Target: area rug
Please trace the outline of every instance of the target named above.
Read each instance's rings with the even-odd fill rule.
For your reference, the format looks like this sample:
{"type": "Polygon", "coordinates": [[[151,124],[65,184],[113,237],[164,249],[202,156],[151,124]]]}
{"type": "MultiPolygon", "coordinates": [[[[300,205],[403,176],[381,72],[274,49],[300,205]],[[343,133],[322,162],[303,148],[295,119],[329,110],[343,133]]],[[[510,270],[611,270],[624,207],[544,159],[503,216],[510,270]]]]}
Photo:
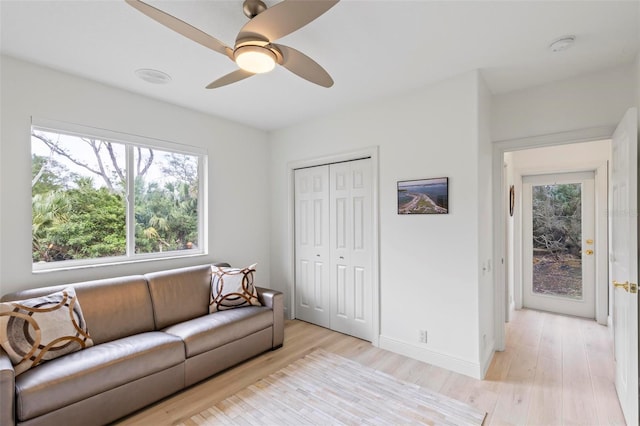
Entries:
{"type": "Polygon", "coordinates": [[[469,405],[413,384],[399,380],[389,375],[323,350],[316,350],[279,371],[263,379],[192,417],[179,425],[295,425],[399,425],[418,424],[441,425],[481,425],[486,414],[469,405]]]}

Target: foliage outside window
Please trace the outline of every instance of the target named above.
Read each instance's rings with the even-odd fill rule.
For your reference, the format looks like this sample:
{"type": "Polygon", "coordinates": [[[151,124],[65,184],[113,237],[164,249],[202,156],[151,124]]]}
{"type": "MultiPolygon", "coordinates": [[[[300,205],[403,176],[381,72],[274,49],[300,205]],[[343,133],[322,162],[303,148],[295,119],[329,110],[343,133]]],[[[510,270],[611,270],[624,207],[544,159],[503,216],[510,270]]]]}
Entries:
{"type": "Polygon", "coordinates": [[[557,259],[564,256],[580,257],[582,244],[581,189],[581,184],[555,184],[553,185],[537,185],[532,187],[533,195],[533,249],[550,255],[557,259]]]}
{"type": "Polygon", "coordinates": [[[580,183],[538,185],[532,186],[533,244],[533,292],[539,294],[566,297],[578,300],[583,298],[582,269],[582,188],[580,183]]]}
{"type": "Polygon", "coordinates": [[[201,253],[201,175],[203,155],[144,144],[139,144],[33,127],[31,136],[32,158],[32,258],[35,269],[48,269],[56,262],[61,262],[52,267],[158,257],[187,255],[201,253]]]}

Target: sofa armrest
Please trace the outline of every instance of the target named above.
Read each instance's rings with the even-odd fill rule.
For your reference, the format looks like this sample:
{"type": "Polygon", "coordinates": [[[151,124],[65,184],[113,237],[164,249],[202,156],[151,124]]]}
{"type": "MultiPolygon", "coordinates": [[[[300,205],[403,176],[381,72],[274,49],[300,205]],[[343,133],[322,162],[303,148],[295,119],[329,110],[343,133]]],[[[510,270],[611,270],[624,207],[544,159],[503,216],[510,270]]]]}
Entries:
{"type": "Polygon", "coordinates": [[[6,352],[0,347],[0,426],[15,426],[15,371],[12,363],[6,352]]]}
{"type": "Polygon", "coordinates": [[[284,296],[282,292],[265,288],[257,287],[258,294],[260,302],[265,306],[271,308],[273,311],[274,318],[273,323],[273,348],[278,348],[283,345],[284,337],[284,296]]]}

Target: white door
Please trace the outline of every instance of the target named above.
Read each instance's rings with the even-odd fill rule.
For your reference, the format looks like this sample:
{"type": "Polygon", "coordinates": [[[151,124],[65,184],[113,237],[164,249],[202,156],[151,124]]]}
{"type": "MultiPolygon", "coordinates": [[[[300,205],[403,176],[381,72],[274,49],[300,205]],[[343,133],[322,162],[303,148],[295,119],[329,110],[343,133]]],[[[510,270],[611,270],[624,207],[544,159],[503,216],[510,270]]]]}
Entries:
{"type": "Polygon", "coordinates": [[[636,108],[628,110],[615,132],[612,141],[612,179],[611,183],[612,207],[610,216],[611,232],[611,274],[614,286],[613,293],[614,304],[613,308],[614,346],[616,362],[616,388],[627,425],[639,425],[638,361],[638,298],[637,289],[638,277],[637,222],[638,218],[637,189],[637,137],[638,125],[636,108]]]}
{"type": "Polygon", "coordinates": [[[371,341],[372,337],[372,226],[372,208],[371,159],[356,160],[330,165],[330,198],[332,216],[330,221],[331,267],[331,328],[337,331],[371,341]]]}
{"type": "Polygon", "coordinates": [[[370,341],[373,337],[373,286],[372,263],[373,250],[372,173],[372,159],[359,160],[295,170],[295,314],[296,318],[370,341]]]}
{"type": "Polygon", "coordinates": [[[594,172],[539,175],[523,177],[522,193],[523,207],[523,307],[595,319],[595,213],[594,172]]]}
{"type": "Polygon", "coordinates": [[[295,279],[296,291],[295,314],[297,318],[325,327],[330,327],[330,284],[329,205],[329,166],[324,166],[295,170],[295,279]]]}

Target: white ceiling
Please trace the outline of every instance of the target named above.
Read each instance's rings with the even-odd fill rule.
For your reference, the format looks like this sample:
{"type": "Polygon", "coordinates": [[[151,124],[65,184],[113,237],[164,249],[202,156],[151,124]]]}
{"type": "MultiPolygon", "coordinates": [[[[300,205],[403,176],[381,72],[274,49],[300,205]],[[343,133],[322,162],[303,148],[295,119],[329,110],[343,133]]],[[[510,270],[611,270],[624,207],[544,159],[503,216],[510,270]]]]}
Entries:
{"type": "MultiPolygon", "coordinates": [[[[481,69],[492,93],[502,93],[632,62],[639,51],[639,27],[639,1],[455,1],[343,0],[321,17],[278,42],[296,48],[313,58],[333,76],[336,85],[328,89],[311,84],[282,68],[219,89],[205,90],[206,84],[235,69],[235,64],[226,57],[209,50],[158,24],[120,0],[87,0],[65,1],[0,0],[0,49],[2,53],[93,79],[107,84],[267,130],[282,128],[309,118],[378,98],[408,91],[474,69],[481,69]],[[173,80],[170,85],[153,85],[137,78],[133,71],[139,68],[154,68],[170,74],[173,80]],[[553,53],[546,48],[553,39],[569,34],[576,35],[576,46],[562,53],[553,53]]],[[[230,45],[247,18],[242,14],[242,0],[148,0],[151,4],[185,21],[230,45]]],[[[265,1],[270,7],[278,1],[265,1]]]]}

